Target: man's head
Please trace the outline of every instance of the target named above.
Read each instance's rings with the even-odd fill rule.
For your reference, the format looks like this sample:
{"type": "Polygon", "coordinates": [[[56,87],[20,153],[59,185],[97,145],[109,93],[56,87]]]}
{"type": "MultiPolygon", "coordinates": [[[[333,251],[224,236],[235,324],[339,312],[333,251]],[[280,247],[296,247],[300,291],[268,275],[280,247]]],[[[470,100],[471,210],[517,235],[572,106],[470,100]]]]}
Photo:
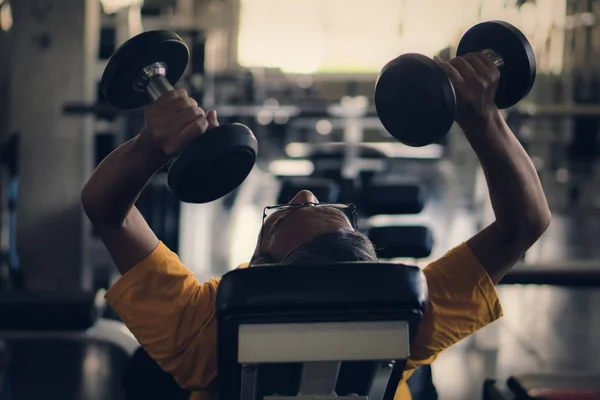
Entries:
{"type": "MultiPolygon", "coordinates": [[[[361,233],[355,230],[349,218],[340,210],[333,207],[318,207],[309,205],[305,207],[292,207],[274,212],[265,219],[254,255],[251,261],[251,265],[271,263],[289,264],[302,262],[313,263],[321,262],[370,261],[376,260],[375,250],[369,239],[361,233]]],[[[295,204],[318,203],[318,199],[310,191],[302,190],[288,204],[295,204]]]]}

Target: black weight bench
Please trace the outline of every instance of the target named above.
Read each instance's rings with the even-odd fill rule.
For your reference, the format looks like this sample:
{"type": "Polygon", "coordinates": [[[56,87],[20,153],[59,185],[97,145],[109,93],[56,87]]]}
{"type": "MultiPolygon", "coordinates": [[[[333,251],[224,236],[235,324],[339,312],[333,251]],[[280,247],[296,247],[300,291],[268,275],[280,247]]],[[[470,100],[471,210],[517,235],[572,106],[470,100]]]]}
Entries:
{"type": "Polygon", "coordinates": [[[414,338],[427,302],[427,288],[424,274],[416,267],[385,263],[338,263],[327,265],[278,265],[254,267],[231,271],[223,276],[217,297],[217,308],[219,336],[219,390],[221,399],[236,400],[344,400],[392,400],[396,391],[409,355],[410,344],[414,338]]]}

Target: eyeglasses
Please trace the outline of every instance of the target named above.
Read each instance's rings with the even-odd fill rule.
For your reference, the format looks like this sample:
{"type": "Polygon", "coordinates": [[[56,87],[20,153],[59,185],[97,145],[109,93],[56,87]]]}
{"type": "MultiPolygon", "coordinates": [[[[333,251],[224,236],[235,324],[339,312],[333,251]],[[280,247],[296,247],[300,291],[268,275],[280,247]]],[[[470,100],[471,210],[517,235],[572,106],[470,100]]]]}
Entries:
{"type": "Polygon", "coordinates": [[[348,219],[355,230],[358,230],[356,208],[354,204],[350,203],[320,203],[306,202],[308,203],[288,204],[284,204],[265,207],[263,211],[262,228],[261,226],[260,242],[262,242],[262,237],[266,218],[276,212],[283,211],[288,211],[310,206],[319,207],[327,207],[336,209],[344,213],[344,214],[348,219]]]}

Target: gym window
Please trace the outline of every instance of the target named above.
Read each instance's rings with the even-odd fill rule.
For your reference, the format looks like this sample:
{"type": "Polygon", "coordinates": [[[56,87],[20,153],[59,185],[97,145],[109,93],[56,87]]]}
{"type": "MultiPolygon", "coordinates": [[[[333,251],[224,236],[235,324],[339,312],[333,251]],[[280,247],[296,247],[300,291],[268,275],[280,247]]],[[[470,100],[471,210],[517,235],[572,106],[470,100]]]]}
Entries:
{"type": "Polygon", "coordinates": [[[238,60],[242,66],[279,68],[288,73],[377,73],[386,62],[400,54],[408,52],[417,52],[432,56],[452,43],[456,43],[467,28],[480,21],[492,19],[502,19],[512,23],[527,34],[541,63],[541,71],[561,72],[562,66],[564,37],[558,28],[564,24],[566,0],[538,0],[534,3],[527,2],[519,8],[516,1],[492,0],[368,0],[241,0],[238,60]]]}

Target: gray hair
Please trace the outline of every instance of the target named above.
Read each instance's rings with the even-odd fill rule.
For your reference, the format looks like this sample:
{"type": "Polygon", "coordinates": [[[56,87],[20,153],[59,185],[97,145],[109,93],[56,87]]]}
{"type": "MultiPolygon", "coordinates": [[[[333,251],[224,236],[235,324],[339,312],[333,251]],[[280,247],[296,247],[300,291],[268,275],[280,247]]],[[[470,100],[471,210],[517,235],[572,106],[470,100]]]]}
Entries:
{"type": "Polygon", "coordinates": [[[298,246],[285,254],[281,260],[276,260],[268,254],[261,254],[252,258],[249,265],[270,264],[276,263],[281,264],[306,264],[361,261],[377,261],[375,249],[371,241],[363,234],[357,231],[337,231],[323,234],[309,242],[298,246]]]}

